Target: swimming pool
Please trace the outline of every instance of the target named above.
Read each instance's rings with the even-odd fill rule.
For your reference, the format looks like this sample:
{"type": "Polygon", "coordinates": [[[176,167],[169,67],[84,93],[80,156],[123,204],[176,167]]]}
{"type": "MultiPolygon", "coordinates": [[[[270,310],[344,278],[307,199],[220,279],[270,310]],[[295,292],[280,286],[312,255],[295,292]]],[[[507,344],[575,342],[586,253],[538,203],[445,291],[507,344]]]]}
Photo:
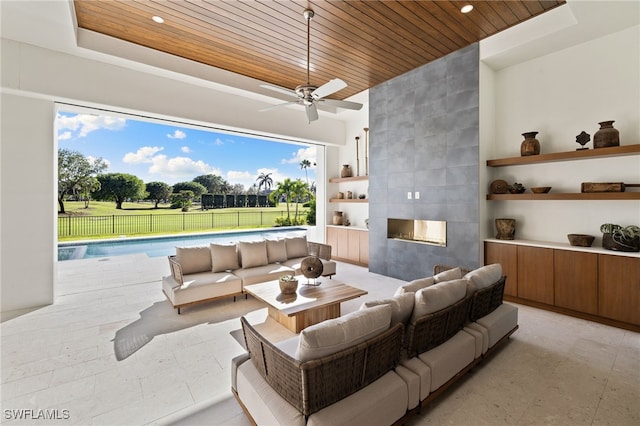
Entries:
{"type": "Polygon", "coordinates": [[[153,237],[125,238],[105,240],[58,243],[58,260],[62,261],[78,259],[93,258],[145,253],[150,257],[168,256],[175,253],[175,246],[191,246],[208,245],[209,243],[230,244],[240,241],[259,241],[263,239],[274,239],[295,236],[306,235],[306,229],[297,227],[288,227],[284,228],[275,228],[230,232],[153,237]]]}

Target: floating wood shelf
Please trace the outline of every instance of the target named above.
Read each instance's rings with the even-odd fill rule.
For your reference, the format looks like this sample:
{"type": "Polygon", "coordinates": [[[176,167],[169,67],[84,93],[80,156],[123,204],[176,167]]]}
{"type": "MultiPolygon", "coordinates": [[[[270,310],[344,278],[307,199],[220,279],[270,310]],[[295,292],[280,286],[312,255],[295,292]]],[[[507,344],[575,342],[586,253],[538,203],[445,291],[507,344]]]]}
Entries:
{"type": "Polygon", "coordinates": [[[531,164],[551,162],[577,160],[593,158],[623,156],[640,154],[640,144],[633,145],[625,145],[616,147],[612,147],[565,152],[516,157],[496,159],[487,161],[487,166],[492,167],[499,167],[531,164]]]}
{"type": "Polygon", "coordinates": [[[328,201],[331,203],[367,203],[368,201],[368,199],[343,199],[333,198],[328,201]]]}
{"type": "Polygon", "coordinates": [[[599,193],[553,193],[537,194],[533,193],[513,194],[490,194],[486,196],[487,200],[570,200],[640,200],[640,192],[601,192],[599,193]]]}
{"type": "Polygon", "coordinates": [[[368,180],[368,176],[353,176],[355,177],[337,178],[330,178],[329,181],[331,183],[339,183],[344,182],[361,181],[368,180]]]}

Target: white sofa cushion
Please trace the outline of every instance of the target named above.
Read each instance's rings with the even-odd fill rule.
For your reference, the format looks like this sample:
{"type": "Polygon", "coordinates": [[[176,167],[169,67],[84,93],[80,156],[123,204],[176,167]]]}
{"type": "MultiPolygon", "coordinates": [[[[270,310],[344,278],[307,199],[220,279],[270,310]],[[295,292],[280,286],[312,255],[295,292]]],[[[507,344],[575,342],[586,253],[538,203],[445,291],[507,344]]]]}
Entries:
{"type": "Polygon", "coordinates": [[[309,255],[307,241],[306,236],[297,237],[285,238],[286,250],[287,254],[287,258],[290,259],[301,257],[305,257],[309,255]]]}
{"type": "Polygon", "coordinates": [[[396,291],[394,295],[399,295],[405,293],[414,293],[422,289],[432,285],[436,283],[434,277],[423,278],[417,279],[412,281],[407,284],[400,286],[396,291]]]}
{"type": "Polygon", "coordinates": [[[467,280],[463,279],[456,279],[458,280],[447,281],[424,288],[415,293],[415,302],[412,316],[412,320],[441,310],[457,302],[465,297],[467,289],[467,280]]]}
{"type": "Polygon", "coordinates": [[[296,358],[302,362],[323,357],[355,345],[383,332],[390,327],[392,309],[390,305],[381,305],[367,309],[356,311],[341,317],[324,321],[306,328],[301,331],[296,358]]]}
{"type": "Polygon", "coordinates": [[[240,254],[242,268],[248,268],[267,265],[269,263],[267,255],[266,241],[259,241],[257,242],[241,242],[237,243],[237,247],[240,254]]]}
{"type": "Polygon", "coordinates": [[[477,320],[477,324],[487,329],[488,335],[488,347],[491,348],[501,339],[517,326],[518,318],[518,308],[512,305],[503,303],[491,313],[477,320]]]}
{"type": "Polygon", "coordinates": [[[461,267],[457,267],[452,269],[446,270],[434,276],[436,283],[439,283],[447,281],[461,279],[462,277],[461,267]]]}
{"type": "Polygon", "coordinates": [[[296,272],[291,268],[282,264],[274,264],[276,263],[249,268],[241,268],[233,271],[233,273],[242,279],[244,286],[279,279],[280,276],[293,274],[296,272]]]}
{"type": "Polygon", "coordinates": [[[474,337],[462,330],[442,344],[430,350],[419,355],[419,359],[430,367],[431,373],[431,392],[435,391],[467,366],[473,362],[475,356],[476,342],[474,337]]]}
{"type": "Polygon", "coordinates": [[[431,391],[431,370],[429,366],[423,362],[417,357],[412,357],[401,360],[401,365],[411,371],[419,377],[419,400],[422,401],[428,396],[431,391]]]}
{"type": "Polygon", "coordinates": [[[284,262],[288,259],[287,255],[286,244],[285,240],[266,240],[267,255],[269,263],[275,263],[284,262]]]}
{"type": "Polygon", "coordinates": [[[361,305],[361,309],[382,305],[390,305],[392,309],[391,322],[392,326],[398,323],[406,324],[411,315],[413,310],[415,297],[414,293],[404,293],[393,297],[372,301],[365,302],[361,305]]]}
{"type": "Polygon", "coordinates": [[[180,263],[183,275],[202,272],[208,272],[212,271],[211,254],[209,246],[194,246],[192,247],[176,247],[176,259],[178,263],[180,263]]]}
{"type": "Polygon", "coordinates": [[[465,278],[470,280],[477,291],[485,288],[497,282],[502,276],[502,269],[500,264],[496,263],[496,264],[487,265],[471,271],[465,275],[465,278]]]}
{"type": "Polygon", "coordinates": [[[223,245],[210,243],[210,252],[212,267],[211,272],[217,272],[230,271],[239,268],[238,255],[236,245],[223,245]]]}

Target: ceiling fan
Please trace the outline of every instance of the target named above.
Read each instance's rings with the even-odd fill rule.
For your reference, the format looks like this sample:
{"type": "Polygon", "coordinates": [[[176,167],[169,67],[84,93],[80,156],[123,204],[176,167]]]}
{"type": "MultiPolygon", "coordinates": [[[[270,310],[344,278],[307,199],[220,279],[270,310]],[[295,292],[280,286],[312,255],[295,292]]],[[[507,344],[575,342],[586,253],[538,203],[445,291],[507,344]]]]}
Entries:
{"type": "Polygon", "coordinates": [[[266,84],[261,85],[261,87],[296,97],[297,100],[288,102],[263,109],[260,111],[265,111],[284,106],[295,104],[304,105],[309,123],[318,119],[317,103],[321,102],[331,106],[347,109],[358,110],[362,109],[362,104],[354,102],[331,99],[326,99],[326,97],[348,86],[344,81],[338,78],[333,79],[319,87],[310,84],[310,22],[314,15],[313,9],[305,9],[303,15],[307,23],[307,80],[306,84],[300,85],[293,90],[288,89],[266,84]]]}

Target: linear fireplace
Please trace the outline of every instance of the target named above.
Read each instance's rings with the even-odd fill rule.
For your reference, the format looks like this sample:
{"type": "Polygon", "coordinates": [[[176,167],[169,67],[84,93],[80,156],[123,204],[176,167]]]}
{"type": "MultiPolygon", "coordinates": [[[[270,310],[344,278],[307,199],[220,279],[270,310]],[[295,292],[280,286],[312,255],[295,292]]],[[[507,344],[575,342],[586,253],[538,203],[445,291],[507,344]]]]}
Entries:
{"type": "Polygon", "coordinates": [[[419,220],[403,219],[396,219],[388,218],[387,231],[387,238],[391,239],[407,241],[446,247],[446,221],[419,220]]]}

